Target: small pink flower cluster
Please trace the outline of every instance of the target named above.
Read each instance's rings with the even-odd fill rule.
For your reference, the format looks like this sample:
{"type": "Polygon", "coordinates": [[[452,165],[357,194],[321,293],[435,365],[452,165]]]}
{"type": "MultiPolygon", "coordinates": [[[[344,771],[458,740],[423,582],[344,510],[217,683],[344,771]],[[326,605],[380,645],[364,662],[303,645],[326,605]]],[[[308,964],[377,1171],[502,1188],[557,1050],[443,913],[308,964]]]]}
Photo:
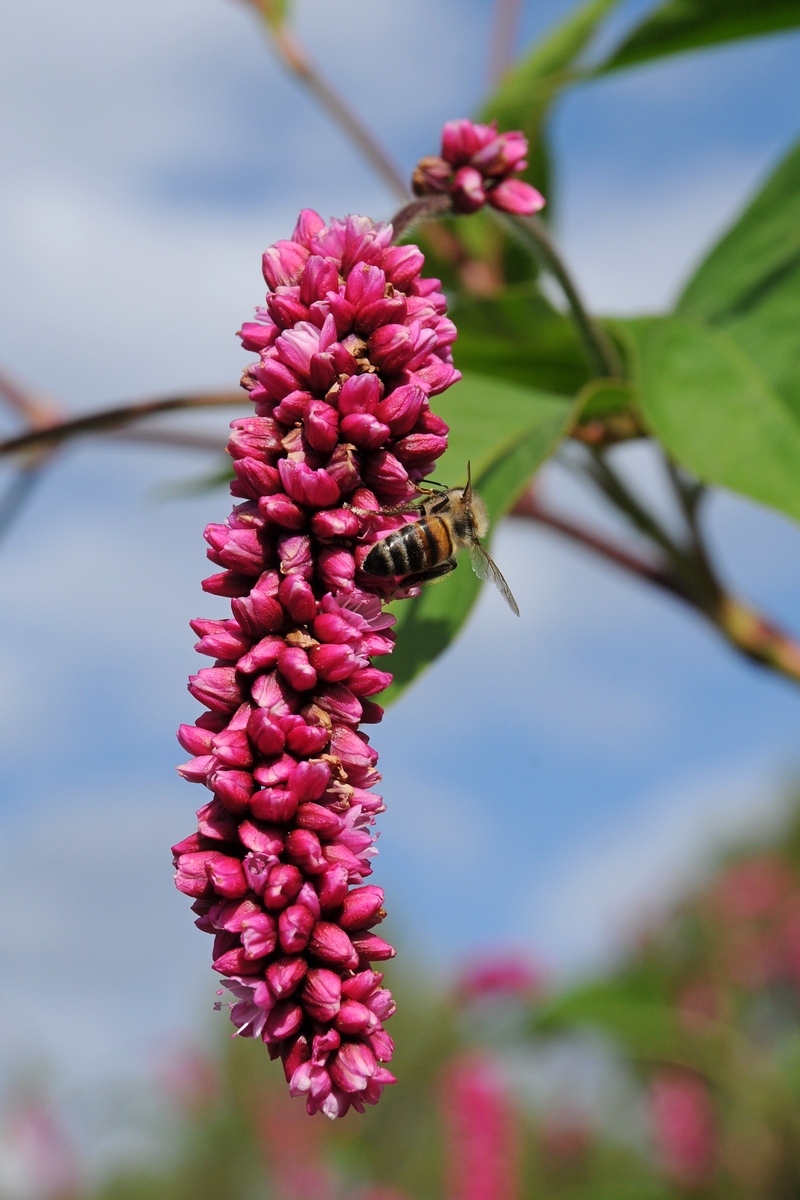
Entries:
{"type": "Polygon", "coordinates": [[[232,1019],[242,1036],[260,1037],[282,1061],[292,1095],[305,1095],[308,1109],[334,1117],[377,1101],[384,1085],[395,1081],[385,1066],[394,1048],[382,1025],[395,1006],[372,964],[396,952],[370,929],[384,917],[382,889],[365,883],[374,853],[374,818],[385,806],[370,789],[379,781],[376,753],[358,725],[379,722],[384,711],[371,699],[392,681],[371,659],[391,652],[393,618],[381,611],[388,584],[359,571],[370,544],[409,518],[381,512],[411,497],[447,446],[447,425],[430,410],[429,399],[459,378],[449,350],[456,336],[438,280],[421,278],[423,255],[415,246],[392,246],[392,228],[359,216],[325,223],[306,209],[291,238],[266,250],[262,266],[270,290],[265,307],[241,331],[244,347],[260,354],[243,378],[257,415],[233,421],[228,448],[236,474],[230,491],[241,500],[225,524],[207,526],[208,557],[223,570],[203,582],[205,592],[231,598],[231,619],[192,621],[200,651],[217,661],[190,678],[189,691],[209,710],[179,732],[180,743],[194,757],[179,770],[186,779],[207,785],[214,797],[198,811],[198,831],[174,847],[177,888],[193,897],[198,927],[215,936],[213,965],[233,995],[232,1019]]]}
{"type": "Polygon", "coordinates": [[[455,1059],[446,1070],[442,1095],[444,1120],[447,1134],[447,1200],[516,1200],[520,1190],[518,1125],[511,1098],[492,1061],[480,1054],[469,1054],[455,1059]]]}
{"type": "Polygon", "coordinates": [[[413,191],[420,196],[445,193],[451,194],[453,208],[460,213],[474,213],[487,202],[496,208],[517,215],[531,215],[544,207],[545,200],[535,187],[512,177],[527,168],[528,141],[520,131],[498,134],[496,121],[489,125],[472,123],[468,118],[446,122],[443,130],[441,156],[428,156],[419,161],[413,176],[413,191]]]}
{"type": "Polygon", "coordinates": [[[670,1179],[682,1187],[690,1188],[702,1186],[713,1176],[717,1154],[716,1115],[708,1086],[703,1078],[691,1071],[679,1068],[663,1068],[655,1076],[650,1085],[649,1104],[654,1137],[663,1170],[670,1179]]]}

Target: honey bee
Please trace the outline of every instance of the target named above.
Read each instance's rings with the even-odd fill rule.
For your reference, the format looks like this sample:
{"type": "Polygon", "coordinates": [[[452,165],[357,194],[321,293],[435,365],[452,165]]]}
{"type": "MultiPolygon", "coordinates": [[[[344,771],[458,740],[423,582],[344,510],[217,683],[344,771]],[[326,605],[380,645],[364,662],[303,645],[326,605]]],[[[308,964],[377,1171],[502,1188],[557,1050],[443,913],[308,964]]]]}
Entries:
{"type": "Polygon", "coordinates": [[[397,508],[383,509],[384,514],[399,514],[418,510],[419,518],[390,533],[372,546],[362,565],[364,573],[380,577],[399,577],[404,587],[433,582],[444,577],[457,567],[456,556],[461,549],[468,548],[475,573],[483,580],[490,580],[498,589],[513,612],[519,617],[519,609],[507,582],[481,543],[489,528],[489,521],[485,503],[472,488],[469,463],[466,487],[438,490],[420,487],[424,497],[397,508]]]}

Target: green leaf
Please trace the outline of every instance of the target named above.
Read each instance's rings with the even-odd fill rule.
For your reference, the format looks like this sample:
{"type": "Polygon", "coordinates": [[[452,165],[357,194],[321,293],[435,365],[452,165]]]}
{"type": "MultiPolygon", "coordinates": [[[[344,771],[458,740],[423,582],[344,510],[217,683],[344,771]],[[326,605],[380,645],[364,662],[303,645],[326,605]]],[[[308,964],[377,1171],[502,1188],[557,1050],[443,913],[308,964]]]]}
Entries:
{"type": "Polygon", "coordinates": [[[485,121],[497,120],[500,131],[520,130],[528,137],[531,148],[528,170],[521,176],[538,187],[548,196],[549,170],[542,130],[549,107],[560,91],[581,76],[574,69],[577,60],[588,45],[601,22],[620,0],[589,0],[571,13],[525,55],[506,73],[494,94],[485,102],[479,117],[485,121]]]}
{"type": "MultiPolygon", "coordinates": [[[[570,427],[575,409],[574,402],[562,396],[522,388],[472,374],[437,399],[436,409],[451,426],[448,451],[436,468],[437,480],[452,487],[465,482],[467,461],[471,461],[474,485],[485,501],[493,524],[510,510],[541,463],[550,455],[570,427]]],[[[397,642],[390,665],[396,679],[381,701],[390,704],[450,643],[465,622],[482,586],[470,567],[468,560],[463,560],[456,571],[434,585],[427,586],[417,598],[395,603],[397,642]]]]}
{"type": "Polygon", "coordinates": [[[681,317],[621,322],[636,346],[635,371],[641,408],[647,422],[676,461],[691,469],[701,480],[724,486],[800,520],[800,424],[755,364],[724,331],[711,329],[681,317]]]}
{"type": "Polygon", "coordinates": [[[742,349],[749,355],[800,420],[800,143],[792,149],[742,215],[704,261],[685,290],[676,310],[683,315],[703,320],[726,330],[742,349]]]}
{"type": "Polygon", "coordinates": [[[451,313],[460,333],[454,348],[455,363],[460,369],[503,378],[522,385],[572,396],[587,383],[591,374],[583,349],[572,322],[548,303],[535,286],[521,285],[507,288],[496,298],[458,297],[451,313]]]}
{"type": "Polygon", "coordinates": [[[636,27],[603,65],[602,71],[607,72],[668,55],[730,41],[789,29],[800,25],[800,4],[795,0],[668,0],[636,27]]]}

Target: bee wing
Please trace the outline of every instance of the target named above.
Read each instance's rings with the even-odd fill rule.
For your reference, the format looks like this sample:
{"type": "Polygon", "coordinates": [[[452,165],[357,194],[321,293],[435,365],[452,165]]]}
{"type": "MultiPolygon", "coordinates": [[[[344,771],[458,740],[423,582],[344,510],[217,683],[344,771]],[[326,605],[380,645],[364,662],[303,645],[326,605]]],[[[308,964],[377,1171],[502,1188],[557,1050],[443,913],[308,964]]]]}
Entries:
{"type": "Polygon", "coordinates": [[[476,542],[470,549],[470,555],[473,568],[480,579],[492,582],[497,588],[515,615],[520,615],[517,603],[505,579],[497,566],[480,543],[476,542]]]}

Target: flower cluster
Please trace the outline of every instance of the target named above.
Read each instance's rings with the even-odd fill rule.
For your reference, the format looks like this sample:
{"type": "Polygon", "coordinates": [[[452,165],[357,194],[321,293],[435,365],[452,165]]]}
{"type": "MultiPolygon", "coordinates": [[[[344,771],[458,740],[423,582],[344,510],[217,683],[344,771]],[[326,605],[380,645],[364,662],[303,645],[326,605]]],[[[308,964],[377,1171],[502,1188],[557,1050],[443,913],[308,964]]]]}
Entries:
{"type": "Polygon", "coordinates": [[[363,882],[371,874],[375,815],[383,811],[375,752],[359,725],[380,722],[383,710],[372,700],[392,679],[371,660],[392,650],[391,618],[380,601],[395,583],[367,576],[359,569],[371,544],[409,518],[382,512],[409,499],[447,446],[447,425],[430,410],[429,399],[459,378],[449,350],[456,336],[438,280],[421,278],[423,256],[415,246],[392,246],[392,228],[358,216],[326,223],[306,209],[291,238],[267,249],[262,264],[270,292],[256,320],[241,329],[243,345],[260,356],[242,377],[257,414],[232,422],[233,493],[239,500],[226,524],[208,525],[208,557],[223,570],[203,582],[205,592],[232,599],[230,619],[192,621],[199,651],[216,661],[190,678],[189,690],[208,710],[178,735],[191,760],[179,769],[187,780],[204,783],[214,795],[198,812],[198,831],[174,847],[177,888],[193,898],[198,927],[214,935],[213,965],[233,997],[231,1017],[241,1036],[262,1038],[273,1057],[281,1056],[292,1095],[306,1096],[308,1110],[334,1117],[376,1102],[384,1085],[395,1081],[386,1067],[394,1047],[382,1024],[395,1007],[372,963],[390,958],[395,950],[371,930],[384,917],[382,889],[363,882]]]}
{"type": "Polygon", "coordinates": [[[496,122],[487,125],[474,123],[467,118],[446,123],[443,130],[441,156],[428,156],[420,160],[413,175],[413,190],[417,196],[450,193],[454,210],[460,213],[474,213],[487,202],[496,208],[517,215],[532,215],[545,205],[544,197],[533,186],[513,176],[527,168],[528,141],[520,131],[498,134],[496,122]]]}

